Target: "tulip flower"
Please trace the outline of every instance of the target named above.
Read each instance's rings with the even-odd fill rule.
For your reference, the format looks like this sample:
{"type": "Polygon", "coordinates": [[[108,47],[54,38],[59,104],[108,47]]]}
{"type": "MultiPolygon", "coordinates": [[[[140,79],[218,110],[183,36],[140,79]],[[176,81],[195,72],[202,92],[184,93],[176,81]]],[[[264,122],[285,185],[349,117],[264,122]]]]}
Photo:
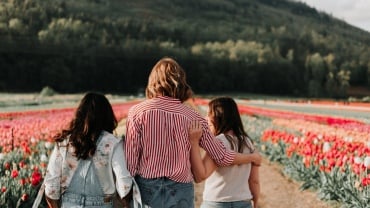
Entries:
{"type": "Polygon", "coordinates": [[[31,182],[32,186],[36,186],[39,185],[40,181],[41,183],[42,177],[42,176],[40,172],[36,171],[32,173],[31,182]]]}
{"type": "Polygon", "coordinates": [[[23,201],[27,201],[29,197],[29,195],[25,193],[23,194],[22,195],[21,200],[23,201]]]}
{"type": "Polygon", "coordinates": [[[18,177],[19,173],[17,170],[12,170],[11,175],[12,178],[14,178],[18,177]]]}
{"type": "Polygon", "coordinates": [[[325,142],[323,145],[323,152],[326,153],[324,152],[329,152],[331,147],[330,148],[330,143],[329,142],[325,142]]]}
{"type": "Polygon", "coordinates": [[[370,169],[370,156],[366,156],[364,160],[364,164],[365,168],[370,169]]]}
{"type": "Polygon", "coordinates": [[[7,170],[11,169],[10,168],[10,163],[7,162],[4,164],[4,168],[7,170]]]}

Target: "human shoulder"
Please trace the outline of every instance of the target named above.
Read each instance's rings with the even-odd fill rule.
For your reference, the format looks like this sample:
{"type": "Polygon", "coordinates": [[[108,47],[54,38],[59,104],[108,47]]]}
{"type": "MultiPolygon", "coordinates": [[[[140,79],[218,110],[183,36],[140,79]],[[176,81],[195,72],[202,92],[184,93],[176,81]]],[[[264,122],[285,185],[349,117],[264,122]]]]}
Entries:
{"type": "Polygon", "coordinates": [[[152,98],[153,99],[147,99],[137,104],[132,106],[129,110],[128,116],[134,116],[134,117],[140,114],[144,113],[149,110],[156,107],[154,101],[156,101],[152,98]]]}
{"type": "Polygon", "coordinates": [[[222,134],[219,134],[215,136],[217,138],[215,139],[223,140],[221,139],[226,139],[226,138],[225,134],[221,133],[222,134]]]}
{"type": "Polygon", "coordinates": [[[249,152],[252,153],[254,152],[256,148],[254,144],[254,143],[250,137],[246,136],[245,139],[246,142],[249,147],[250,147],[249,152]]]}
{"type": "Polygon", "coordinates": [[[225,144],[227,144],[228,141],[225,135],[226,134],[221,133],[221,134],[215,136],[215,138],[219,140],[225,144]]]}
{"type": "Polygon", "coordinates": [[[141,108],[147,104],[149,100],[146,100],[142,101],[132,106],[129,110],[132,111],[136,111],[136,110],[141,108]]]}
{"type": "Polygon", "coordinates": [[[110,133],[106,131],[102,131],[102,137],[101,142],[106,143],[111,143],[115,144],[119,142],[120,142],[121,139],[120,139],[111,133],[110,133]]]}

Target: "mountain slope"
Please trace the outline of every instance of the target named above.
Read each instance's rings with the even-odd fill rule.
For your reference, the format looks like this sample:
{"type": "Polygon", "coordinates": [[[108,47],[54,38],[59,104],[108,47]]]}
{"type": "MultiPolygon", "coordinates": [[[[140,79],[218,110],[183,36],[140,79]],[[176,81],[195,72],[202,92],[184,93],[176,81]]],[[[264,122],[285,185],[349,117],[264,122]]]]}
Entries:
{"type": "Polygon", "coordinates": [[[0,90],[17,90],[42,88],[42,85],[52,85],[62,91],[71,91],[95,88],[94,83],[100,75],[104,74],[103,68],[122,76],[138,76],[139,80],[121,83],[117,76],[110,76],[111,81],[96,89],[134,91],[145,86],[146,70],[159,58],[167,55],[179,58],[188,70],[189,77],[195,89],[202,91],[241,91],[276,94],[292,94],[304,96],[324,96],[339,97],[344,96],[349,86],[370,87],[370,33],[359,29],[299,2],[280,0],[140,0],[133,1],[124,0],[0,0],[0,66],[4,71],[5,76],[0,78],[0,90]],[[75,72],[82,74],[87,73],[91,78],[90,83],[82,83],[78,80],[73,81],[75,72]],[[39,75],[39,80],[29,88],[27,70],[39,75]],[[68,86],[58,80],[70,79],[73,83],[68,86]],[[18,76],[17,70],[22,72],[23,76],[18,76]],[[18,83],[8,81],[18,79],[18,83]]]}
{"type": "Polygon", "coordinates": [[[142,22],[156,22],[169,31],[180,23],[191,26],[199,27],[205,30],[208,28],[215,30],[220,27],[227,28],[232,32],[224,36],[221,34],[215,34],[219,37],[235,39],[240,38],[247,39],[253,37],[243,36],[245,34],[253,34],[252,30],[265,29],[269,31],[273,28],[285,27],[287,32],[299,33],[299,29],[308,29],[316,31],[324,36],[335,34],[343,38],[348,38],[348,41],[357,41],[367,45],[370,45],[370,33],[350,25],[323,12],[319,12],[303,3],[283,0],[194,0],[185,1],[181,0],[141,0],[133,1],[111,0],[102,0],[94,2],[83,0],[79,1],[65,0],[71,13],[79,13],[84,12],[88,14],[99,18],[104,17],[108,17],[112,19],[119,19],[128,18],[142,22]]]}

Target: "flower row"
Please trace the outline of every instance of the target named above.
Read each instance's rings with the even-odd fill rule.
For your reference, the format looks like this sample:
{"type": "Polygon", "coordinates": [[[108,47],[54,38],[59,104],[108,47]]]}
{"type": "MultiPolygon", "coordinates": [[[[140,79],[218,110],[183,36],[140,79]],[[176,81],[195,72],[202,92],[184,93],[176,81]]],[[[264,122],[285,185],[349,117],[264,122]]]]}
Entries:
{"type": "MultiPolygon", "coordinates": [[[[8,119],[0,120],[0,149],[2,153],[5,153],[21,147],[24,151],[30,151],[30,147],[36,144],[40,141],[50,141],[53,136],[62,129],[66,128],[72,117],[75,109],[68,108],[64,109],[45,110],[26,112],[18,114],[19,113],[7,113],[5,114],[15,116],[8,119]]],[[[118,121],[126,117],[128,110],[135,102],[128,102],[124,103],[113,104],[113,108],[118,121]]]]}

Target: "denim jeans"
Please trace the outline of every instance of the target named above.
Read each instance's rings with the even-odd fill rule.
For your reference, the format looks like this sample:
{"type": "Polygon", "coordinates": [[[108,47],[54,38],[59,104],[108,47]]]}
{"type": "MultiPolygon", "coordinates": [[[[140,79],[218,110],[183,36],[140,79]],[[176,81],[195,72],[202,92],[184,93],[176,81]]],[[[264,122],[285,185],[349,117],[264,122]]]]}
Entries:
{"type": "Polygon", "coordinates": [[[146,179],[136,175],[135,179],[139,187],[141,194],[143,204],[147,205],[152,208],[194,208],[194,188],[192,182],[188,183],[179,183],[164,177],[152,179],[146,179]]]}
{"type": "Polygon", "coordinates": [[[243,201],[225,202],[219,202],[203,201],[201,205],[201,208],[252,208],[252,204],[250,200],[245,200],[247,201],[243,201]]]}

